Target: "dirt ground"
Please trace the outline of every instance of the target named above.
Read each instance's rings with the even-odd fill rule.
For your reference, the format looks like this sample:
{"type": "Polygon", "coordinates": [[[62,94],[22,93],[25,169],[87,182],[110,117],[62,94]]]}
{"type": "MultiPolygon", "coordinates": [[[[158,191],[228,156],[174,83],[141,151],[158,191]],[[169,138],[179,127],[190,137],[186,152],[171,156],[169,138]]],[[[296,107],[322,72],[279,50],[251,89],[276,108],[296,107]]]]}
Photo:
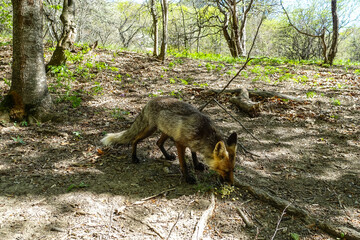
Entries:
{"type": "MultiPolygon", "coordinates": [[[[172,95],[199,107],[213,97],[209,89],[222,89],[238,69],[240,65],[170,57],[164,65],[145,54],[130,52],[98,50],[86,55],[80,62],[69,64],[73,79],[69,84],[73,98],[65,98],[67,89],[59,87],[52,93],[56,113],[59,117],[57,121],[30,125],[26,122],[0,125],[0,239],[191,239],[199,219],[209,206],[212,192],[216,197],[214,210],[205,227],[204,239],[336,239],[299,218],[285,213],[280,219],[283,209],[278,209],[240,189],[221,185],[211,171],[195,172],[199,183],[191,186],[185,182],[180,173],[178,161],[166,161],[156,146],[157,134],[143,141],[139,146],[138,154],[144,160],[139,164],[131,163],[130,146],[102,147],[100,141],[105,133],[121,131],[129,126],[146,102],[155,96],[172,95]],[[255,226],[247,227],[237,209],[241,209],[255,226]],[[78,67],[87,62],[92,64],[90,72],[86,73],[78,67]],[[104,68],[94,66],[99,62],[106,63],[104,68]]],[[[301,103],[274,98],[258,98],[252,100],[262,102],[261,114],[253,118],[242,112],[228,101],[234,94],[224,93],[219,98],[219,102],[251,132],[260,142],[253,138],[234,120],[217,105],[211,104],[204,110],[227,136],[232,131],[238,132],[240,144],[255,155],[245,154],[239,144],[235,176],[241,181],[251,184],[306,210],[320,220],[360,231],[360,94],[359,67],[339,67],[326,68],[315,65],[282,64],[277,62],[274,66],[253,63],[229,86],[230,90],[244,86],[249,89],[276,91],[304,99],[301,103]],[[292,78],[281,80],[286,73],[292,74],[292,78]],[[270,67],[278,69],[264,76],[270,67]]],[[[0,101],[9,89],[7,82],[11,77],[11,46],[2,46],[0,50],[0,101]]],[[[54,75],[48,74],[49,88],[57,87],[62,80],[54,75]]],[[[174,145],[169,141],[166,146],[175,153],[174,145]]]]}

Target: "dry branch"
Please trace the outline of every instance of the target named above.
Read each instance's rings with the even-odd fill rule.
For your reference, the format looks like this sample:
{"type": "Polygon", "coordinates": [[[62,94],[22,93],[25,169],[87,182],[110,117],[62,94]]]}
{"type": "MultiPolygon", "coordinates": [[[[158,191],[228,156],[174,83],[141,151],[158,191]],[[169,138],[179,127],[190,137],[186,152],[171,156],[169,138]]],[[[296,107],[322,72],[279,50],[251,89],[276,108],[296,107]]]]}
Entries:
{"type": "MultiPolygon", "coordinates": [[[[270,91],[262,91],[256,90],[246,89],[248,92],[250,97],[258,97],[267,98],[278,97],[278,98],[290,100],[298,102],[304,102],[304,100],[300,98],[295,97],[290,95],[284,94],[278,92],[270,91]]],[[[228,89],[223,91],[227,93],[238,94],[242,94],[244,90],[243,88],[238,88],[240,89],[228,89]]],[[[212,92],[218,93],[222,91],[223,90],[216,89],[218,90],[209,90],[212,92]]]]}
{"type": "Polygon", "coordinates": [[[290,202],[275,196],[261,189],[242,182],[235,178],[234,181],[234,185],[242,189],[246,190],[255,197],[261,200],[270,204],[279,209],[283,209],[287,207],[287,213],[301,218],[305,223],[309,225],[313,225],[317,227],[328,234],[340,238],[344,238],[348,240],[360,240],[360,233],[354,229],[349,228],[344,226],[335,226],[330,223],[322,221],[312,216],[305,210],[290,204],[290,202]]]}
{"type": "Polygon", "coordinates": [[[211,203],[207,209],[208,210],[204,211],[202,215],[195,228],[195,230],[192,236],[192,240],[198,240],[203,238],[203,233],[206,225],[209,218],[213,213],[215,206],[215,198],[213,193],[211,196],[211,203]]]}
{"type": "Polygon", "coordinates": [[[255,226],[254,225],[253,223],[240,208],[236,208],[236,209],[241,217],[245,223],[247,227],[251,228],[255,226]]]}

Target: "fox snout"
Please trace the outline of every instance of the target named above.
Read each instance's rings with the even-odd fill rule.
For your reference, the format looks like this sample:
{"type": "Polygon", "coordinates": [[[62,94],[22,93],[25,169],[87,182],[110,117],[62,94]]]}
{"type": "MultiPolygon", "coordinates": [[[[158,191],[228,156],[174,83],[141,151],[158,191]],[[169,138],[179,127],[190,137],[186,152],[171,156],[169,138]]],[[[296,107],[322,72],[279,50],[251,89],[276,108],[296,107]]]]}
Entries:
{"type": "Polygon", "coordinates": [[[235,184],[234,183],[234,175],[232,171],[228,173],[227,173],[224,175],[220,175],[222,183],[223,182],[225,182],[231,185],[235,184]]]}

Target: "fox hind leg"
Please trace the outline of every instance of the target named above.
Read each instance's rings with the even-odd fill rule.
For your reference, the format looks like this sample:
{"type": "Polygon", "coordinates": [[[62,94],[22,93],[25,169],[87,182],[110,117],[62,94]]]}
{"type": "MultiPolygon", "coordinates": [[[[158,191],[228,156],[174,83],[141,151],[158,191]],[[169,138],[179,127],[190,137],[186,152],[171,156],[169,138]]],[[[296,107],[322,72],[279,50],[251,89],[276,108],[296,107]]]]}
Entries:
{"type": "Polygon", "coordinates": [[[160,149],[163,154],[167,160],[175,160],[176,156],[174,154],[170,154],[166,151],[164,147],[164,143],[169,137],[169,136],[163,133],[162,133],[159,140],[158,140],[156,144],[157,144],[157,145],[160,149]]]}
{"type": "Polygon", "coordinates": [[[136,153],[137,149],[137,144],[142,140],[148,137],[153,134],[156,130],[156,129],[157,128],[148,126],[136,136],[132,143],[132,155],[131,155],[133,163],[138,163],[141,161],[138,158],[136,153]]]}

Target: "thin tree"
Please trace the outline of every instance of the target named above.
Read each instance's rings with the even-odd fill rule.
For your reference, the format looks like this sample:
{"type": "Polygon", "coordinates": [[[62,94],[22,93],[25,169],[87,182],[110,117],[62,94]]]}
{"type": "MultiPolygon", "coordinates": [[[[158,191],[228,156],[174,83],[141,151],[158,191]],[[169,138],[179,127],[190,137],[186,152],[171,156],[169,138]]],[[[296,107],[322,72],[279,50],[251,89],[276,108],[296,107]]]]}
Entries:
{"type": "Polygon", "coordinates": [[[12,0],[13,8],[13,48],[12,71],[12,80],[9,94],[5,97],[4,101],[0,104],[1,116],[2,120],[10,120],[20,121],[24,119],[42,121],[48,117],[52,106],[51,98],[49,94],[47,85],[44,61],[43,42],[43,13],[43,0],[37,0],[29,1],[25,0],[12,0]]]}
{"type": "Polygon", "coordinates": [[[155,0],[150,0],[149,6],[151,15],[152,17],[153,22],[152,27],[154,41],[153,48],[153,56],[156,57],[158,56],[158,43],[159,35],[158,30],[159,32],[158,22],[159,18],[158,13],[156,9],[155,0]]]}
{"type": "Polygon", "coordinates": [[[164,63],[167,50],[168,38],[168,5],[167,0],[161,0],[162,18],[163,31],[162,32],[162,41],[160,53],[158,57],[164,63]]]}
{"type": "Polygon", "coordinates": [[[223,25],[221,26],[224,37],[228,45],[232,57],[236,57],[245,56],[246,54],[245,42],[246,38],[245,29],[246,24],[248,15],[254,1],[250,0],[246,7],[245,1],[242,1],[243,6],[243,10],[241,22],[239,19],[239,0],[215,0],[216,5],[219,10],[223,16],[222,18],[218,17],[219,22],[223,25]]]}
{"type": "Polygon", "coordinates": [[[331,0],[331,5],[332,19],[333,27],[332,40],[329,51],[328,56],[328,61],[330,65],[333,65],[333,62],[337,52],[338,43],[339,29],[339,19],[337,13],[337,0],[331,0]]]}

